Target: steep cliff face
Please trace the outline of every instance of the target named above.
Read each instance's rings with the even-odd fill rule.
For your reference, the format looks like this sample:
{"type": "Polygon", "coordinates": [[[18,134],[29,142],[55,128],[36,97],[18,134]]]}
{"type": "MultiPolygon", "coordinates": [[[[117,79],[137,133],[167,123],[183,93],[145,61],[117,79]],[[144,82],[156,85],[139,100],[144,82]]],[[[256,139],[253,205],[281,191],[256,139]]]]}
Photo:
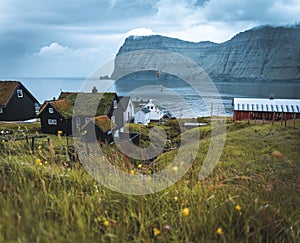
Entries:
{"type": "MultiPolygon", "coordinates": [[[[114,72],[112,78],[118,77],[117,73],[133,63],[138,63],[142,66],[151,63],[152,66],[158,66],[165,65],[169,62],[162,56],[159,58],[149,57],[137,60],[137,55],[127,55],[126,60],[117,58],[122,54],[134,51],[150,49],[161,50],[165,50],[181,54],[191,59],[198,64],[213,78],[218,78],[228,80],[242,79],[265,80],[296,80],[300,81],[300,25],[289,27],[273,27],[267,26],[255,28],[241,33],[237,35],[230,40],[220,44],[209,42],[201,42],[197,43],[189,42],[157,35],[153,36],[138,37],[132,36],[127,38],[117,55],[114,72]]],[[[178,65],[185,65],[179,63],[178,65]]]]}

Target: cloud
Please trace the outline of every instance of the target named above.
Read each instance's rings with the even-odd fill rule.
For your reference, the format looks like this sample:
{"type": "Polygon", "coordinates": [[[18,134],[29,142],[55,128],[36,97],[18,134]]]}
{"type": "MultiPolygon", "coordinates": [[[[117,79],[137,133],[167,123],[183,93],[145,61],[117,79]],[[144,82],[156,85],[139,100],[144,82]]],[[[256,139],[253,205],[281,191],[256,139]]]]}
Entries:
{"type": "Polygon", "coordinates": [[[136,28],[134,29],[133,29],[127,32],[124,36],[125,38],[129,36],[145,36],[154,35],[156,34],[152,29],[148,28],[136,28]]]}
{"type": "Polygon", "coordinates": [[[38,53],[35,53],[35,55],[42,56],[63,56],[72,54],[76,52],[76,51],[67,47],[65,47],[61,45],[56,42],[54,42],[47,46],[42,47],[38,53]]]}
{"type": "Polygon", "coordinates": [[[157,18],[162,19],[166,21],[171,20],[182,25],[186,24],[185,22],[196,24],[207,23],[212,21],[217,22],[229,23],[236,22],[248,22],[248,21],[265,24],[267,23],[272,24],[280,24],[291,23],[299,21],[300,17],[299,13],[300,9],[300,1],[296,0],[263,0],[265,1],[257,0],[215,0],[201,1],[201,5],[197,0],[180,0],[176,1],[168,0],[161,0],[156,3],[157,11],[157,18]]]}
{"type": "Polygon", "coordinates": [[[0,62],[0,73],[8,72],[18,75],[11,63],[20,62],[20,67],[35,75],[37,65],[42,61],[46,71],[47,64],[50,68],[55,64],[57,69],[62,65],[61,72],[70,72],[88,67],[84,75],[97,65],[114,57],[125,38],[130,35],[143,35],[158,34],[196,42],[206,40],[217,42],[226,41],[239,32],[260,25],[269,24],[280,25],[300,22],[300,0],[294,0],[149,0],[64,0],[41,1],[29,0],[24,1],[18,0],[0,0],[0,51],[1,55],[0,62]],[[68,66],[73,68],[67,70],[68,66]]]}
{"type": "Polygon", "coordinates": [[[300,1],[296,0],[237,0],[209,0],[205,1],[189,0],[179,0],[175,1],[169,0],[159,0],[156,4],[157,12],[154,21],[157,25],[156,31],[165,35],[191,41],[209,40],[217,42],[222,42],[227,40],[237,33],[256,26],[265,24],[278,25],[294,24],[300,21],[300,1]]]}

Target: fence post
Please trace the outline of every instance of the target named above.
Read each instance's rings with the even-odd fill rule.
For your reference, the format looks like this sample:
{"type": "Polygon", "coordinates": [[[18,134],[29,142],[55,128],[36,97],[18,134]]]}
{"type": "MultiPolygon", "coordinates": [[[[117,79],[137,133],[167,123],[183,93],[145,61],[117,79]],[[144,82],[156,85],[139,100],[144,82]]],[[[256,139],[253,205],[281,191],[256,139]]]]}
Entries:
{"type": "Polygon", "coordinates": [[[32,139],[31,144],[31,148],[33,154],[34,152],[35,139],[33,136],[32,138],[31,141],[32,139]]]}

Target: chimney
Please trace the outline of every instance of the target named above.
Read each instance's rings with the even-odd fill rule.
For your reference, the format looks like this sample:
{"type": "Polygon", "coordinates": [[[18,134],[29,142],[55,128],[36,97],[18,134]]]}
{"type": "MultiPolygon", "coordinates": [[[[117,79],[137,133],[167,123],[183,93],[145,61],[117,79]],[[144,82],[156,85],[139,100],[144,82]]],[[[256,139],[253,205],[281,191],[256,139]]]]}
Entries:
{"type": "Polygon", "coordinates": [[[94,86],[92,90],[93,95],[94,94],[98,93],[98,91],[96,87],[94,86]]]}
{"type": "Polygon", "coordinates": [[[272,100],[274,99],[274,94],[270,94],[269,99],[272,100]]]}

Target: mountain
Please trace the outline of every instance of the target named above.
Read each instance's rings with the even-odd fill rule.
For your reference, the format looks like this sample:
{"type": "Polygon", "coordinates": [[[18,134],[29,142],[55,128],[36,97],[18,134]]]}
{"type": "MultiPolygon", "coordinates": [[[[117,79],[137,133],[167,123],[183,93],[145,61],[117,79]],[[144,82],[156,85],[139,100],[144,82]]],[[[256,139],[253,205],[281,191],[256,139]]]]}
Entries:
{"type": "Polygon", "coordinates": [[[195,43],[158,35],[148,36],[131,36],[127,38],[117,54],[115,64],[115,69],[112,78],[116,79],[121,72],[131,64],[139,62],[139,66],[147,66],[150,62],[153,67],[159,67],[165,65],[169,62],[162,56],[158,58],[157,57],[138,58],[134,51],[140,51],[149,49],[156,50],[165,50],[181,54],[197,63],[201,67],[214,79],[231,80],[241,79],[250,80],[279,80],[300,81],[300,25],[293,25],[295,26],[283,27],[262,26],[254,28],[238,34],[228,41],[219,44],[207,41],[195,43]],[[121,54],[133,52],[133,55],[127,55],[125,59],[120,59],[121,54]]]}

